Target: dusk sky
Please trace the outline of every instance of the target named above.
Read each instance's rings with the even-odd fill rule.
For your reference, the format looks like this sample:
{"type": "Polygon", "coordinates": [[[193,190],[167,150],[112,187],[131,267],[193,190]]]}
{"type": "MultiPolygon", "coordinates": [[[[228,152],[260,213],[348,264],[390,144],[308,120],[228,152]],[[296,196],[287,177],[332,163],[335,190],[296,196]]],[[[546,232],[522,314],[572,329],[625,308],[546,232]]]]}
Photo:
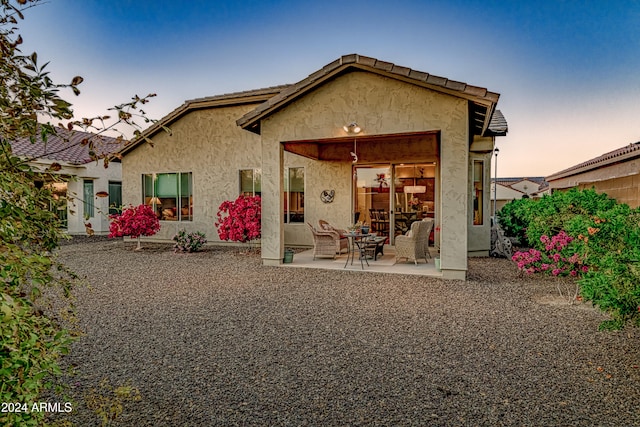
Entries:
{"type": "Polygon", "coordinates": [[[544,176],[640,140],[640,1],[494,1],[488,0],[396,1],[206,1],[52,0],[27,11],[20,31],[24,38],[23,53],[38,52],[40,62],[50,61],[49,69],[55,81],[68,82],[75,74],[85,77],[80,98],[71,96],[78,117],[105,114],[106,108],[129,100],[134,94],[158,93],[146,111],[157,120],[190,99],[296,82],[345,54],[356,53],[485,88],[501,94],[498,106],[510,124],[508,136],[499,138],[498,176],[544,176]]]}

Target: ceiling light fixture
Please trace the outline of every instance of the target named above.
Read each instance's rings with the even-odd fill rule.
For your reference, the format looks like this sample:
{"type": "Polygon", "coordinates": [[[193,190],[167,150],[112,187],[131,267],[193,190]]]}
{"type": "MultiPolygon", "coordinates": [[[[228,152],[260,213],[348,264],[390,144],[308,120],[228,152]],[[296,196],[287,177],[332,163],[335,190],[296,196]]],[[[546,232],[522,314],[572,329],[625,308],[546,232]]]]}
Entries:
{"type": "Polygon", "coordinates": [[[355,121],[343,126],[344,131],[350,134],[356,134],[361,133],[362,129],[355,121]]]}
{"type": "Polygon", "coordinates": [[[349,153],[352,157],[352,163],[357,163],[358,161],[357,150],[356,135],[362,131],[362,129],[355,121],[343,126],[343,130],[349,134],[354,136],[354,146],[353,151],[349,153]]]}

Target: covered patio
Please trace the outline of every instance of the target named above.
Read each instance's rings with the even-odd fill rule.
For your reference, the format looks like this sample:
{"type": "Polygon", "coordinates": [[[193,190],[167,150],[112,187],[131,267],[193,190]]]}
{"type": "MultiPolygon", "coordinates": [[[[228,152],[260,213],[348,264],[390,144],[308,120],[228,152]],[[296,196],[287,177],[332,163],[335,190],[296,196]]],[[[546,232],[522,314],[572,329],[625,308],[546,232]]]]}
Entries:
{"type": "Polygon", "coordinates": [[[309,268],[329,270],[336,270],[351,271],[367,273],[386,273],[391,274],[414,275],[429,277],[443,277],[443,273],[436,268],[434,259],[437,255],[437,251],[433,248],[430,248],[431,256],[428,263],[423,260],[419,260],[417,265],[413,262],[409,262],[402,260],[396,263],[396,255],[395,248],[390,245],[384,245],[384,255],[378,255],[376,260],[370,259],[362,266],[357,253],[355,256],[352,264],[350,260],[346,267],[347,257],[347,253],[337,254],[335,259],[317,257],[314,261],[313,249],[305,250],[294,255],[292,263],[287,263],[279,264],[280,266],[290,268],[309,268]]]}

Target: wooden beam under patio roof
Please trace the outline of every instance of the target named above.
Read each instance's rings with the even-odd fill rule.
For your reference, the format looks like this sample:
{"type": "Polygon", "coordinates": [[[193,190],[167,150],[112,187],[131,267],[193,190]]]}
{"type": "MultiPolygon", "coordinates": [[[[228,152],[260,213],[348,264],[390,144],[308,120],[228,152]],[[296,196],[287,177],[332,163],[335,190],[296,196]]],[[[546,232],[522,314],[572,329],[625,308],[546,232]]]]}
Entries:
{"type": "Polygon", "coordinates": [[[336,138],[310,140],[288,141],[283,142],[284,150],[293,153],[315,160],[330,161],[352,161],[351,152],[356,151],[359,163],[390,162],[408,162],[425,161],[429,162],[436,161],[438,157],[440,135],[439,131],[380,135],[336,138]]]}

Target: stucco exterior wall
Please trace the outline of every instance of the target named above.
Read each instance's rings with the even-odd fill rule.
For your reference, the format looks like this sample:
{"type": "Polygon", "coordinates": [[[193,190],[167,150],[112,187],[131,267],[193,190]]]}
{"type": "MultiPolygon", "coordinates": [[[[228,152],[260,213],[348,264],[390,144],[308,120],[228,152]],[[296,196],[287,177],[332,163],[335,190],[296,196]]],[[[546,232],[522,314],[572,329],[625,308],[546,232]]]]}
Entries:
{"type": "Polygon", "coordinates": [[[68,218],[68,232],[71,234],[86,234],[85,221],[89,223],[95,234],[109,234],[109,197],[96,197],[95,194],[101,192],[109,192],[109,181],[122,182],[122,165],[118,162],[113,162],[109,163],[109,167],[105,169],[102,161],[85,164],[79,170],[77,176],[78,180],[69,182],[68,185],[68,193],[75,193],[81,200],[83,197],[83,180],[93,180],[94,184],[94,216],[86,220],[82,201],[77,201],[72,208],[75,212],[70,212],[68,218]]]}
{"type": "MultiPolygon", "coordinates": [[[[371,73],[356,71],[337,77],[271,115],[262,122],[263,172],[263,191],[268,194],[282,194],[281,161],[282,141],[317,139],[346,136],[342,125],[355,121],[363,128],[362,134],[373,135],[440,130],[441,134],[439,203],[441,238],[441,264],[446,276],[464,278],[467,264],[467,202],[469,156],[468,113],[466,101],[371,73]]],[[[340,225],[351,223],[351,160],[346,158],[344,162],[313,162],[309,164],[306,211],[340,225]],[[320,190],[336,188],[336,200],[330,205],[323,205],[319,198],[320,190]]],[[[283,244],[284,226],[278,216],[283,199],[263,204],[263,258],[266,263],[279,263],[283,255],[283,244]]],[[[308,216],[311,223],[318,218],[308,216]]]]}
{"type": "Polygon", "coordinates": [[[293,154],[284,152],[284,167],[305,167],[305,223],[296,223],[284,224],[284,232],[286,245],[297,246],[313,246],[313,239],[306,222],[312,223],[317,228],[319,219],[324,219],[337,227],[345,229],[353,222],[351,216],[351,162],[319,162],[293,154]],[[335,190],[334,202],[330,203],[322,202],[320,196],[323,190],[335,190]]]}
{"type": "Polygon", "coordinates": [[[596,191],[606,194],[621,203],[625,203],[632,207],[636,207],[640,206],[640,158],[636,158],[613,165],[599,168],[569,176],[549,181],[551,190],[566,189],[576,187],[582,189],[595,188],[596,191]]]}
{"type": "Polygon", "coordinates": [[[610,179],[589,183],[585,183],[578,185],[578,189],[588,189],[593,188],[600,193],[605,193],[610,197],[615,199],[620,203],[625,203],[634,208],[640,206],[640,173],[628,176],[610,179]]]}
{"type": "Polygon", "coordinates": [[[189,232],[200,231],[205,233],[209,241],[219,241],[214,224],[219,205],[226,200],[233,200],[239,196],[239,169],[261,168],[260,137],[237,126],[235,121],[249,110],[255,108],[255,104],[220,107],[190,112],[170,125],[172,135],[160,132],[153,136],[154,147],[145,144],[126,154],[123,159],[123,204],[139,205],[142,201],[142,174],[180,172],[193,172],[193,221],[161,221],[161,231],[153,238],[170,240],[179,229],[184,228],[189,232]]]}
{"type": "Polygon", "coordinates": [[[469,215],[468,222],[469,229],[468,236],[468,251],[470,255],[483,256],[488,256],[491,248],[490,234],[492,205],[490,196],[491,194],[491,159],[492,155],[490,151],[489,153],[470,153],[469,180],[470,185],[468,202],[471,209],[473,201],[473,161],[483,161],[483,198],[482,202],[483,222],[479,225],[474,225],[474,219],[472,214],[469,215]]]}
{"type": "MultiPolygon", "coordinates": [[[[81,165],[62,164],[62,169],[56,173],[64,177],[72,177],[63,179],[67,182],[67,232],[72,235],[86,235],[85,223],[90,223],[95,234],[101,235],[109,233],[109,198],[95,196],[99,192],[109,192],[109,182],[122,182],[122,165],[118,162],[110,162],[108,168],[104,168],[102,160],[81,165]],[[93,199],[94,207],[94,212],[92,217],[85,219],[83,200],[84,196],[83,185],[83,180],[92,180],[94,184],[94,195],[93,199]]],[[[34,170],[45,171],[53,161],[42,159],[32,163],[34,170]]]]}

